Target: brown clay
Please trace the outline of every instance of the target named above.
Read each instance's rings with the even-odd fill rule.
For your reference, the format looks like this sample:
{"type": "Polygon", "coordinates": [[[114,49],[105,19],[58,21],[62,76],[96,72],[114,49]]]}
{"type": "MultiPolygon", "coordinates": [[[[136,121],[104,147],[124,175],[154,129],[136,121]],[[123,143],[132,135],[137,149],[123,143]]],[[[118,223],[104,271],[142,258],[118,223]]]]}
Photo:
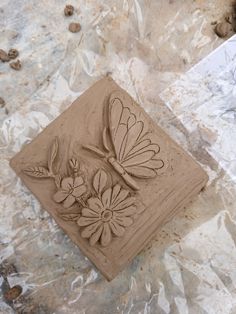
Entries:
{"type": "Polygon", "coordinates": [[[65,16],[72,16],[74,12],[74,7],[71,5],[66,5],[64,9],[64,12],[65,16]]]}
{"type": "Polygon", "coordinates": [[[9,64],[11,68],[17,71],[19,71],[21,69],[22,65],[20,61],[21,60],[16,60],[18,61],[12,62],[9,64]]]}
{"type": "Polygon", "coordinates": [[[73,22],[69,24],[69,31],[73,33],[76,33],[80,31],[81,30],[81,26],[80,23],[77,23],[73,22]]]}
{"type": "Polygon", "coordinates": [[[19,297],[21,295],[22,291],[22,287],[19,285],[15,285],[17,286],[14,286],[4,293],[4,298],[8,301],[12,301],[19,297]]]}
{"type": "Polygon", "coordinates": [[[12,48],[12,49],[9,50],[8,55],[10,59],[14,59],[18,57],[19,53],[17,49],[12,48]]]}
{"type": "Polygon", "coordinates": [[[8,55],[4,50],[0,49],[0,60],[3,62],[8,62],[10,59],[8,55]]]}
{"type": "Polygon", "coordinates": [[[139,105],[108,76],[94,85],[73,103],[71,107],[52,123],[28,145],[11,160],[10,164],[17,174],[61,227],[109,280],[115,277],[132,259],[139,252],[144,248],[159,228],[177,212],[189,203],[201,190],[207,182],[207,176],[200,166],[159,127],[155,124],[139,105]]]}
{"type": "Polygon", "coordinates": [[[231,25],[227,22],[222,22],[218,23],[215,27],[215,33],[221,38],[223,38],[229,35],[229,34],[232,29],[231,25]]]}
{"type": "Polygon", "coordinates": [[[5,106],[5,102],[3,98],[1,96],[0,99],[0,108],[3,108],[5,106]]]}

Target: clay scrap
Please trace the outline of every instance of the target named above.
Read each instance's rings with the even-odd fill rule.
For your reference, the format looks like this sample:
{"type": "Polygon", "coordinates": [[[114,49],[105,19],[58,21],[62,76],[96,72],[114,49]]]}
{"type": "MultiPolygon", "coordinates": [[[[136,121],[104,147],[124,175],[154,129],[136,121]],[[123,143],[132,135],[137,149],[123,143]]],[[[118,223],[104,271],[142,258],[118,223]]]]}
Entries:
{"type": "Polygon", "coordinates": [[[92,261],[108,280],[113,279],[155,235],[156,231],[179,210],[191,201],[205,185],[208,179],[206,174],[196,162],[161,129],[157,126],[139,105],[122,89],[110,78],[106,77],[95,84],[81,96],[63,113],[30,143],[26,146],[11,160],[10,164],[17,174],[59,225],[80,248],[83,253],[92,261]]]}

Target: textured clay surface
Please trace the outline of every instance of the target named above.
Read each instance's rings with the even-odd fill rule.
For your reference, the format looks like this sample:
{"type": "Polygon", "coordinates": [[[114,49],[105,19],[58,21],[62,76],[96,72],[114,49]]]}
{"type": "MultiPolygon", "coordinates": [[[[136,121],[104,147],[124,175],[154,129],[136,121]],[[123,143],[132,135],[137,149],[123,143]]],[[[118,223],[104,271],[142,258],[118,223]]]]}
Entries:
{"type": "Polygon", "coordinates": [[[191,201],[207,183],[207,176],[200,166],[160,128],[156,125],[138,104],[109,77],[99,81],[89,89],[29,144],[11,160],[11,165],[17,174],[61,227],[88,257],[109,280],[115,277],[150,240],[158,229],[178,211],[191,201]]]}

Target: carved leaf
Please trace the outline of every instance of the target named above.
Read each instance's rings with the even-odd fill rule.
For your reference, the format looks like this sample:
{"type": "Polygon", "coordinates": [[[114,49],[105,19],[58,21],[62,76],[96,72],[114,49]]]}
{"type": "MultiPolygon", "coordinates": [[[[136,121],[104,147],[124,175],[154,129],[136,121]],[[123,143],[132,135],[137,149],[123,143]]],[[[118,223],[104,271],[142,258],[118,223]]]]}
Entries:
{"type": "Polygon", "coordinates": [[[60,188],[62,178],[60,174],[59,174],[55,176],[55,183],[58,189],[59,188],[60,188]]]}
{"type": "Polygon", "coordinates": [[[110,150],[108,144],[107,132],[107,128],[104,128],[103,133],[103,145],[105,149],[109,152],[110,150]]]}
{"type": "Polygon", "coordinates": [[[95,190],[98,194],[101,194],[103,191],[106,185],[107,181],[107,175],[105,171],[101,169],[95,174],[93,181],[93,186],[95,190]]]}
{"type": "Polygon", "coordinates": [[[77,221],[79,219],[80,215],[79,213],[70,213],[68,214],[61,214],[60,216],[63,220],[68,221],[77,221]]]}
{"type": "Polygon", "coordinates": [[[53,173],[53,163],[57,155],[59,146],[58,139],[57,137],[56,137],[50,149],[48,161],[48,168],[51,173],[53,173]]]}
{"type": "Polygon", "coordinates": [[[34,167],[30,167],[26,169],[24,169],[24,172],[28,175],[34,177],[41,178],[45,178],[50,177],[50,175],[48,169],[45,168],[41,166],[38,166],[34,167]]]}

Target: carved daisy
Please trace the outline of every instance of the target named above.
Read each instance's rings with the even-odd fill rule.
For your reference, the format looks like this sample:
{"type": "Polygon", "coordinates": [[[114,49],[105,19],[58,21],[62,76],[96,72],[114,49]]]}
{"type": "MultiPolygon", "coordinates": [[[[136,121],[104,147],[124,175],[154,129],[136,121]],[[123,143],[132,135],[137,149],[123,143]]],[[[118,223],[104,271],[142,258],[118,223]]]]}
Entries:
{"type": "Polygon", "coordinates": [[[126,227],[130,226],[134,222],[130,216],[134,215],[136,209],[135,204],[135,198],[129,196],[129,191],[122,189],[120,185],[118,184],[111,188],[107,188],[100,197],[92,197],[87,200],[88,207],[82,209],[82,213],[81,217],[77,220],[78,225],[84,228],[81,234],[82,238],[89,238],[90,245],[93,245],[100,240],[102,246],[107,246],[111,241],[112,235],[120,237],[124,234],[126,227]]]}
{"type": "Polygon", "coordinates": [[[83,177],[79,176],[74,178],[70,177],[63,178],[61,182],[61,189],[58,190],[54,195],[54,200],[58,203],[59,203],[63,202],[63,206],[66,208],[70,207],[75,203],[76,199],[80,198],[86,191],[86,185],[85,187],[83,177]]]}

